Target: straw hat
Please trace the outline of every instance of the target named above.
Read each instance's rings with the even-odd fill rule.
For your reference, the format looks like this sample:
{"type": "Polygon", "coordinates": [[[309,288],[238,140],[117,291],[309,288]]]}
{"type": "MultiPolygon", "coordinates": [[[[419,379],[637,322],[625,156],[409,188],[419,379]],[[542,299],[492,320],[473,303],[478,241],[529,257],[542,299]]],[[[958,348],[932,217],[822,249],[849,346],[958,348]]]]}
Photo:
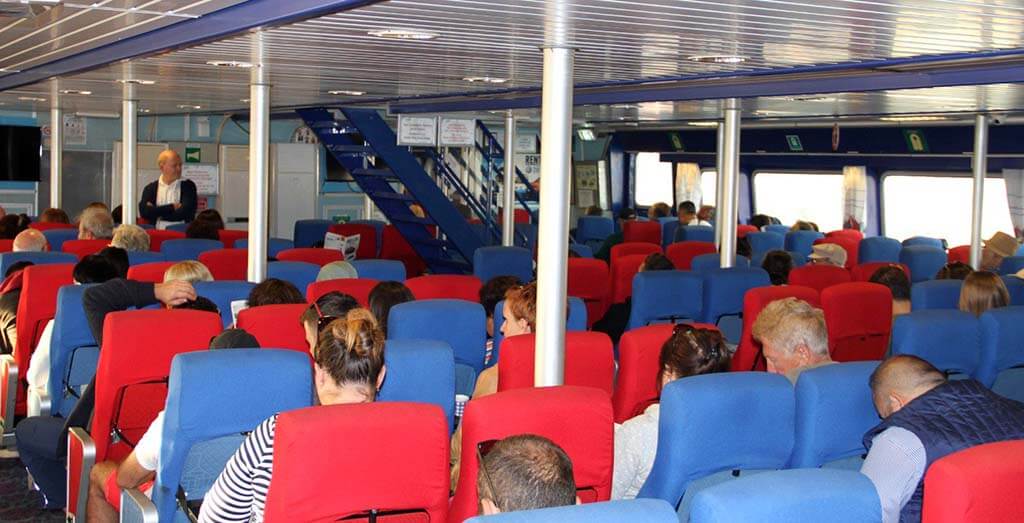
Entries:
{"type": "Polygon", "coordinates": [[[1015,255],[1020,245],[1014,237],[1002,232],[997,232],[989,239],[983,241],[984,246],[988,248],[1000,256],[1004,257],[1010,257],[1015,255]]]}
{"type": "Polygon", "coordinates": [[[845,266],[847,259],[847,253],[845,249],[839,245],[831,243],[824,243],[812,246],[812,252],[808,257],[808,259],[826,263],[841,267],[845,266]]]}

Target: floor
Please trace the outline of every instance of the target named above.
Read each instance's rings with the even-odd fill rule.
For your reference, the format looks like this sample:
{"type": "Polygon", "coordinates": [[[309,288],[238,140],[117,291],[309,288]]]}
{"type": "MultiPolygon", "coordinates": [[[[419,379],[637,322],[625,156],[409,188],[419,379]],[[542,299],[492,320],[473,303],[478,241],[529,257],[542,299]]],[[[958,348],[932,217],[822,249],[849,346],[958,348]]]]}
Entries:
{"type": "Polygon", "coordinates": [[[64,516],[63,511],[46,511],[41,509],[42,497],[37,491],[28,489],[27,473],[17,456],[16,452],[5,450],[0,450],[0,522],[7,523],[34,522],[64,522],[64,516]]]}

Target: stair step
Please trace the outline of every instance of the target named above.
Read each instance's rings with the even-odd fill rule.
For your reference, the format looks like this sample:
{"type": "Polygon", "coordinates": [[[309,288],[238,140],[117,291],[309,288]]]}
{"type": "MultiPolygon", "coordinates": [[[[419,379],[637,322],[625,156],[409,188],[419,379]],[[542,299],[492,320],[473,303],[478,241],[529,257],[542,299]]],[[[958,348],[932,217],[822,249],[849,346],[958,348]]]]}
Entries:
{"type": "Polygon", "coordinates": [[[353,175],[385,178],[398,180],[398,178],[390,168],[369,168],[365,169],[356,169],[352,171],[353,175]]]}
{"type": "Polygon", "coordinates": [[[429,257],[425,257],[424,260],[428,265],[444,266],[464,270],[470,270],[471,266],[463,261],[441,258],[429,257]]]}
{"type": "Polygon", "coordinates": [[[338,154],[347,154],[370,155],[374,154],[372,148],[362,145],[326,144],[326,148],[332,152],[338,154]]]}
{"type": "Polygon", "coordinates": [[[410,202],[415,202],[416,200],[413,196],[395,192],[374,191],[366,193],[373,199],[377,198],[410,202]]]}
{"type": "Polygon", "coordinates": [[[393,222],[423,225],[435,225],[435,222],[433,220],[426,218],[421,218],[414,215],[407,216],[394,216],[389,219],[393,222]]]}

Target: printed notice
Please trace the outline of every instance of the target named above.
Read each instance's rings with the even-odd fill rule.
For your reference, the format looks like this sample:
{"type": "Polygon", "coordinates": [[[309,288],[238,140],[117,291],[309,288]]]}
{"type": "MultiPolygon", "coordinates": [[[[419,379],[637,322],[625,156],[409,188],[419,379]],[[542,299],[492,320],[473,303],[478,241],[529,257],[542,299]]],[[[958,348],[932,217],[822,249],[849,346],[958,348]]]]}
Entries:
{"type": "Polygon", "coordinates": [[[437,146],[437,117],[405,116],[399,114],[398,127],[397,145],[408,146],[437,146]]]}
{"type": "Polygon", "coordinates": [[[217,195],[219,192],[219,169],[217,164],[205,164],[187,163],[182,166],[182,176],[192,181],[196,184],[198,195],[217,195]]]}
{"type": "Polygon", "coordinates": [[[475,145],[475,140],[476,120],[470,119],[455,119],[441,118],[440,123],[439,146],[464,147],[471,147],[475,145]]]}

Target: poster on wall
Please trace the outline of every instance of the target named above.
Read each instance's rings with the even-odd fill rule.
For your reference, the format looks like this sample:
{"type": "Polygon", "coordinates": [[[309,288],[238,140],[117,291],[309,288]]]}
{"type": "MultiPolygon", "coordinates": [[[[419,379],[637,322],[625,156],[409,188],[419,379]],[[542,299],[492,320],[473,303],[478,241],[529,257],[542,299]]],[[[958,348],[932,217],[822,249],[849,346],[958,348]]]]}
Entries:
{"type": "Polygon", "coordinates": [[[540,178],[540,154],[516,154],[516,166],[531,183],[540,178]]]}
{"type": "Polygon", "coordinates": [[[198,195],[217,195],[219,192],[219,168],[217,164],[203,164],[193,163],[191,164],[184,164],[182,168],[182,176],[192,181],[196,184],[198,195]]]}
{"type": "Polygon", "coordinates": [[[533,134],[517,134],[515,137],[515,152],[522,154],[530,154],[537,153],[537,136],[533,134]]]}
{"type": "Polygon", "coordinates": [[[397,145],[404,146],[437,146],[437,117],[407,116],[399,115],[398,126],[397,145]]]}
{"type": "Polygon", "coordinates": [[[86,122],[84,118],[73,115],[63,115],[64,137],[64,145],[85,145],[87,142],[87,133],[86,122]]]}
{"type": "Polygon", "coordinates": [[[475,145],[475,140],[476,120],[472,119],[457,119],[441,118],[439,130],[439,146],[462,147],[471,147],[475,145]]]}

